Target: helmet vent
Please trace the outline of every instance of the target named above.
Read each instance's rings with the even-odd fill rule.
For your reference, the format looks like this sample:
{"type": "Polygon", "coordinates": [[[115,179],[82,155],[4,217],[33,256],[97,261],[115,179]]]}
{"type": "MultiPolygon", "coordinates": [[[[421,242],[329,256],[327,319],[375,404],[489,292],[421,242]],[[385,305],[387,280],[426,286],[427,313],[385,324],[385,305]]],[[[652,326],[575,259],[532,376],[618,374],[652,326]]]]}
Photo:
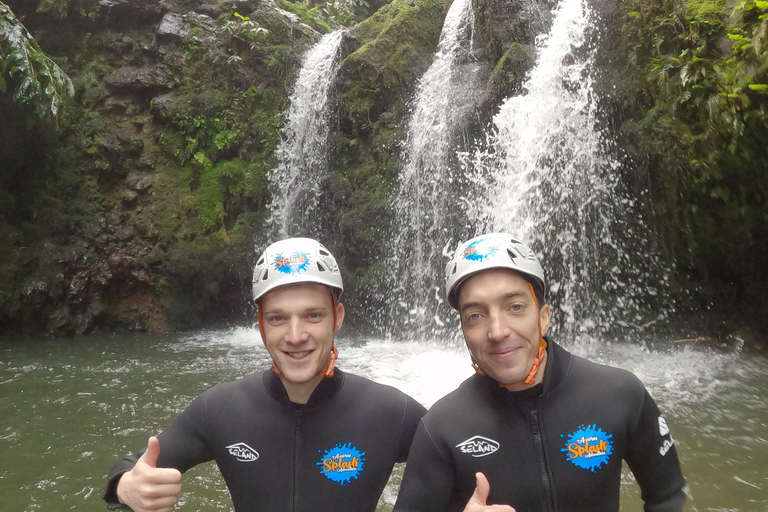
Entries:
{"type": "Polygon", "coordinates": [[[262,278],[263,281],[266,281],[268,278],[268,270],[266,270],[263,275],[262,278]]]}
{"type": "Polygon", "coordinates": [[[457,269],[457,265],[458,264],[454,263],[452,272],[451,273],[452,275],[456,273],[457,269]]]}
{"type": "Polygon", "coordinates": [[[320,247],[319,252],[320,254],[324,256],[330,256],[330,253],[328,251],[321,248],[320,247]]]}
{"type": "Polygon", "coordinates": [[[263,258],[260,258],[256,265],[260,267],[261,266],[264,264],[265,260],[265,258],[261,257],[263,258]]]}
{"type": "Polygon", "coordinates": [[[318,266],[319,271],[324,272],[326,271],[326,269],[318,260],[317,264],[317,268],[318,266]]]}
{"type": "Polygon", "coordinates": [[[518,255],[514,253],[511,249],[508,248],[507,251],[509,257],[514,261],[518,256],[518,255]]]}

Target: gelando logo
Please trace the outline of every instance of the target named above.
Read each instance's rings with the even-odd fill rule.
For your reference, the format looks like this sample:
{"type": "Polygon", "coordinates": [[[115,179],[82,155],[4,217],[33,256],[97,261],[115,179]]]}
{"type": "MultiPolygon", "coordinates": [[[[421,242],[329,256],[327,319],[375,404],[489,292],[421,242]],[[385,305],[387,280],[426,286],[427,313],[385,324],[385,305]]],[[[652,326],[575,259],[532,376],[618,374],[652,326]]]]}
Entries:
{"type": "Polygon", "coordinates": [[[669,429],[665,420],[662,416],[659,416],[658,421],[660,434],[662,437],[669,436],[668,438],[663,441],[662,445],[659,450],[660,454],[664,457],[672,447],[674,443],[671,437],[669,429]]]}
{"type": "Polygon", "coordinates": [[[226,447],[230,455],[234,456],[238,461],[243,462],[251,462],[256,461],[259,457],[258,452],[246,444],[244,443],[237,443],[226,447]]]}
{"type": "Polygon", "coordinates": [[[481,262],[487,258],[494,255],[497,251],[498,247],[494,245],[487,245],[487,238],[482,238],[472,243],[465,248],[463,254],[463,258],[470,261],[479,261],[481,262]]]}
{"type": "Polygon", "coordinates": [[[458,448],[464,453],[470,454],[474,457],[481,457],[489,455],[498,450],[500,445],[497,441],[480,436],[475,436],[464,441],[455,447],[458,448]]]}
{"type": "Polygon", "coordinates": [[[310,260],[309,254],[298,251],[285,255],[281,253],[276,257],[273,263],[275,270],[287,274],[297,274],[307,270],[310,260]]]}
{"type": "Polygon", "coordinates": [[[340,483],[343,486],[352,479],[357,479],[365,466],[365,452],[360,451],[349,443],[343,444],[339,443],[332,449],[325,451],[320,461],[315,464],[320,467],[320,473],[330,480],[340,483]]]}
{"type": "Polygon", "coordinates": [[[603,465],[608,463],[609,459],[612,454],[613,443],[611,435],[604,432],[594,424],[589,426],[582,425],[579,429],[568,437],[565,447],[560,450],[566,454],[566,459],[579,468],[588,469],[594,473],[598,469],[603,465]]]}

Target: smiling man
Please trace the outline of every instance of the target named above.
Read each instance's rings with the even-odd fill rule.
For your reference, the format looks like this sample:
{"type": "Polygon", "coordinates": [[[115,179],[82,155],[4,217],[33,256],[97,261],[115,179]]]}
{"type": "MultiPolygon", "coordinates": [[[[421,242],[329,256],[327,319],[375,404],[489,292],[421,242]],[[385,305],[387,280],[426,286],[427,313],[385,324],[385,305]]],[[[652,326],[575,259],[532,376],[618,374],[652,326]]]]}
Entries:
{"type": "Polygon", "coordinates": [[[461,244],[446,267],[447,302],[459,312],[461,326],[476,372],[455,391],[436,403],[420,422],[411,451],[394,512],[514,512],[618,512],[623,459],[639,483],[647,512],[680,512],[685,499],[683,479],[675,447],[665,421],[643,384],[629,372],[592,363],[573,355],[547,338],[552,311],[544,301],[546,286],[543,270],[531,249],[508,234],[494,233],[480,236],[461,244]]]}
{"type": "Polygon", "coordinates": [[[414,400],[395,389],[335,369],[337,354],[334,338],[344,319],[344,308],[338,299],[344,288],[337,263],[327,248],[312,239],[294,238],[271,244],[259,259],[254,271],[253,292],[261,337],[272,359],[272,369],[212,388],[193,401],[172,425],[156,438],[150,438],[147,449],[119,461],[110,472],[105,498],[110,509],[131,507],[135,512],[174,510],[183,472],[195,465],[214,459],[227,483],[236,511],[374,511],[395,462],[402,462],[406,458],[415,429],[425,409],[414,400]]]}

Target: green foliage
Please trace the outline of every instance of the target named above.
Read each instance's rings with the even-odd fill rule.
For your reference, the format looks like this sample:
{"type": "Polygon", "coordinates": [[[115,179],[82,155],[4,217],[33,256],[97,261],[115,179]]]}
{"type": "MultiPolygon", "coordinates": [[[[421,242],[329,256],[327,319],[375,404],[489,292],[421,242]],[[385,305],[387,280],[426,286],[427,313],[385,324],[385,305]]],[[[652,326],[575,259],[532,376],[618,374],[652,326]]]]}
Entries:
{"type": "Polygon", "coordinates": [[[0,93],[10,92],[15,103],[29,108],[40,118],[56,118],[64,99],[74,95],[74,89],[70,79],[51,58],[46,55],[29,33],[5,4],[0,3],[0,93]]]}
{"type": "Polygon", "coordinates": [[[671,212],[680,224],[669,228],[678,232],[669,239],[679,264],[711,294],[730,304],[766,301],[762,290],[768,282],[763,256],[756,257],[755,249],[768,245],[768,154],[765,149],[768,129],[768,1],[741,0],[730,10],[721,0],[633,1],[625,2],[626,13],[624,34],[632,49],[631,63],[645,65],[644,115],[639,135],[646,143],[647,158],[654,162],[651,172],[667,192],[657,197],[666,204],[657,205],[657,210],[671,212]]]}
{"type": "Polygon", "coordinates": [[[196,191],[191,201],[192,206],[197,210],[197,218],[195,224],[197,232],[201,234],[210,233],[219,230],[223,225],[223,205],[222,188],[217,175],[214,171],[209,162],[206,163],[209,165],[204,165],[200,178],[200,186],[196,191]]]}
{"type": "Polygon", "coordinates": [[[348,27],[367,18],[370,13],[370,5],[367,0],[344,0],[334,1],[314,0],[298,2],[283,0],[278,3],[280,7],[298,16],[300,20],[318,31],[327,33],[342,27],[348,27]]]}
{"type": "Polygon", "coordinates": [[[269,30],[261,26],[255,21],[246,16],[241,15],[235,11],[231,19],[225,21],[221,28],[223,32],[229,34],[230,38],[241,42],[247,44],[251,51],[255,50],[260,43],[264,41],[269,34],[269,30]]]}

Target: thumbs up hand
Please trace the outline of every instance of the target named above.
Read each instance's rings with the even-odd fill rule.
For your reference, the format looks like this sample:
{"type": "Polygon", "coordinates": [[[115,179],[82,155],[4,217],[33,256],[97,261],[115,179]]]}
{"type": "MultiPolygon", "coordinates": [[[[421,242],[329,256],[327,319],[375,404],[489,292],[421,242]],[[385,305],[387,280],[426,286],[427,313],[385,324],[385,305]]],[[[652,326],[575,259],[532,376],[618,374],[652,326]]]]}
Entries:
{"type": "Polygon", "coordinates": [[[137,462],[133,469],[122,475],[117,485],[117,495],[120,502],[127,505],[135,512],[172,512],[177,501],[177,494],[181,492],[181,474],[178,470],[169,468],[157,468],[156,464],[160,451],[160,447],[157,438],[151,437],[148,442],[146,451],[137,462]]]}
{"type": "Polygon", "coordinates": [[[487,479],[483,473],[479,472],[476,475],[476,487],[474,492],[467,504],[463,512],[515,512],[515,509],[507,505],[488,505],[486,504],[490,489],[490,485],[487,479]]]}

